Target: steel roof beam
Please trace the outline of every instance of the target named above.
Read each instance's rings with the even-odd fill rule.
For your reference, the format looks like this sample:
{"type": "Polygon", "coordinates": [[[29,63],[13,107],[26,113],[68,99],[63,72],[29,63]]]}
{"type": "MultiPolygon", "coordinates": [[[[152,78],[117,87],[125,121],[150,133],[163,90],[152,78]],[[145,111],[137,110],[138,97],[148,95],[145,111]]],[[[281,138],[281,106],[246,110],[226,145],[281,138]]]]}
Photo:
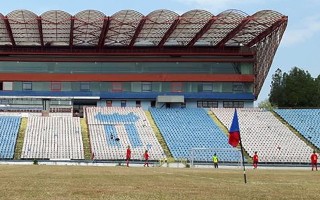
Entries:
{"type": "Polygon", "coordinates": [[[10,40],[11,44],[14,46],[16,45],[13,35],[11,27],[9,21],[7,17],[4,17],[3,19],[8,33],[10,40]]]}
{"type": "Polygon", "coordinates": [[[286,16],[284,16],[278,20],[265,30],[258,35],[247,44],[246,46],[250,47],[256,44],[262,40],[267,36],[274,31],[283,24],[287,23],[288,19],[288,17],[286,16]]]}
{"type": "Polygon", "coordinates": [[[39,34],[41,47],[42,46],[43,48],[44,44],[43,37],[42,22],[42,18],[39,16],[37,19],[39,34]]]}
{"type": "Polygon", "coordinates": [[[71,20],[70,30],[69,43],[70,48],[72,48],[73,44],[73,40],[74,30],[74,24],[75,18],[73,17],[72,16],[70,20],[71,20]]]}
{"type": "Polygon", "coordinates": [[[212,25],[218,18],[216,17],[212,17],[204,26],[195,36],[187,45],[189,47],[194,45],[206,32],[210,29],[212,25]]]}
{"type": "Polygon", "coordinates": [[[251,16],[247,16],[249,17],[244,18],[240,24],[225,36],[216,46],[221,47],[225,45],[228,41],[236,36],[253,18],[251,16]]]}
{"type": "Polygon", "coordinates": [[[133,45],[134,45],[137,38],[142,30],[147,18],[145,17],[143,17],[140,21],[138,26],[137,27],[133,36],[129,45],[129,47],[133,47],[133,45]]]}
{"type": "Polygon", "coordinates": [[[162,47],[167,40],[176,28],[180,22],[180,21],[181,20],[179,16],[171,25],[170,27],[164,35],[158,45],[158,47],[162,47]]]}
{"type": "Polygon", "coordinates": [[[110,17],[106,17],[108,18],[104,18],[103,27],[99,38],[98,47],[101,48],[104,46],[105,41],[106,37],[110,24],[110,17]]]}

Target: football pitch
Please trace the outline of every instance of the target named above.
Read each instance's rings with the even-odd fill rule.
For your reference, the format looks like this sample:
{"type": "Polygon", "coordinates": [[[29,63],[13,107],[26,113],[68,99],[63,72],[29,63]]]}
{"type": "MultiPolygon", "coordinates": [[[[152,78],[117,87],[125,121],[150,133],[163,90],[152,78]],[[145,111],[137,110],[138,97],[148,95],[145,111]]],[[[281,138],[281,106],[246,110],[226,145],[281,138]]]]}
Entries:
{"type": "Polygon", "coordinates": [[[280,199],[320,199],[320,171],[299,170],[289,169],[273,170],[261,169],[255,170],[249,169],[247,172],[248,183],[244,185],[243,176],[243,172],[239,169],[221,169],[177,168],[151,167],[147,168],[139,167],[112,167],[90,166],[66,166],[32,165],[0,165],[0,188],[1,192],[0,199],[112,199],[215,199],[271,199],[275,200],[280,199]]]}

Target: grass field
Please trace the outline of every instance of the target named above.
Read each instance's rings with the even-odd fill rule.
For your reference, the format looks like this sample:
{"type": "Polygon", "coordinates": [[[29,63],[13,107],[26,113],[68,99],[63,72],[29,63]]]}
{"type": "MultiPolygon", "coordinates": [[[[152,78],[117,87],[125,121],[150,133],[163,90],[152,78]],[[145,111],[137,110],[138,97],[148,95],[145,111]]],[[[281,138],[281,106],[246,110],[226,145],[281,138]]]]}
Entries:
{"type": "Polygon", "coordinates": [[[160,168],[152,167],[148,168],[132,167],[128,168],[124,167],[68,166],[22,165],[0,165],[0,181],[1,199],[112,199],[220,199],[271,199],[275,200],[280,199],[320,199],[320,171],[316,172],[304,170],[259,170],[247,170],[248,184],[243,184],[243,175],[241,170],[223,169],[216,170],[212,169],[194,169],[160,168]]]}

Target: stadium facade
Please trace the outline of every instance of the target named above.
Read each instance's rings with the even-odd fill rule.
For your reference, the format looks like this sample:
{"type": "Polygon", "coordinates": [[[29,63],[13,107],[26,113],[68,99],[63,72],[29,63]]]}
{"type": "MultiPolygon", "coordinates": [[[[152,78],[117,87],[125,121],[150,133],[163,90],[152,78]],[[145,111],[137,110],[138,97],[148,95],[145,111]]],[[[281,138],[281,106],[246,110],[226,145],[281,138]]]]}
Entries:
{"type": "Polygon", "coordinates": [[[2,108],[20,106],[38,107],[43,110],[72,106],[74,111],[81,112],[83,106],[130,106],[147,108],[152,107],[253,107],[253,103],[258,96],[286,27],[288,17],[272,10],[265,10],[249,15],[237,10],[228,10],[216,15],[204,10],[191,10],[181,15],[169,10],[156,10],[145,16],[135,10],[122,10],[110,16],[96,10],[86,10],[73,15],[63,11],[52,10],[39,15],[27,10],[15,10],[5,16],[0,13],[0,102],[2,108]]]}

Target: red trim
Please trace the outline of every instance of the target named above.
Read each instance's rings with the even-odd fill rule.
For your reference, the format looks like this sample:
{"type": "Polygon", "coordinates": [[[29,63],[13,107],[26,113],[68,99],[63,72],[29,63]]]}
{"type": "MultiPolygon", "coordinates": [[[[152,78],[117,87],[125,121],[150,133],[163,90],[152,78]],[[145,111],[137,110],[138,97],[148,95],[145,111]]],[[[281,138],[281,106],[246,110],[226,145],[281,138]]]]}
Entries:
{"type": "Polygon", "coordinates": [[[13,36],[13,35],[12,31],[11,26],[7,17],[5,17],[3,18],[5,25],[5,26],[7,30],[10,40],[11,44],[14,46],[16,45],[15,40],[13,36]]]}
{"type": "Polygon", "coordinates": [[[37,18],[38,26],[40,41],[40,43],[42,47],[44,46],[43,33],[42,25],[42,21],[41,16],[37,18]]]}
{"type": "Polygon", "coordinates": [[[225,36],[216,46],[221,47],[225,45],[229,40],[236,36],[239,32],[243,30],[246,25],[252,20],[253,20],[253,17],[251,16],[247,16],[249,17],[244,18],[240,24],[225,36]]]}
{"type": "Polygon", "coordinates": [[[130,42],[129,47],[130,47],[132,48],[135,43],[135,42],[143,28],[144,25],[147,19],[146,17],[145,17],[141,19],[138,26],[137,27],[133,36],[130,42]]]}
{"type": "Polygon", "coordinates": [[[180,22],[181,18],[182,17],[178,17],[178,18],[174,20],[174,21],[171,25],[170,27],[166,32],[162,38],[158,45],[158,47],[163,47],[163,46],[167,40],[174,31],[180,22]]]}
{"type": "Polygon", "coordinates": [[[218,18],[218,17],[213,16],[204,26],[194,37],[187,45],[188,46],[193,46],[206,32],[210,29],[212,25],[218,18]]]}
{"type": "Polygon", "coordinates": [[[73,82],[78,81],[76,82],[86,81],[90,82],[97,81],[119,82],[132,81],[147,81],[152,82],[156,81],[167,82],[221,82],[254,82],[254,75],[223,74],[45,74],[23,73],[25,74],[17,73],[0,73],[0,81],[33,81],[64,82],[69,81],[73,82]]]}
{"type": "Polygon", "coordinates": [[[107,33],[109,29],[110,22],[110,18],[109,17],[105,17],[107,18],[104,18],[104,21],[102,30],[100,35],[98,44],[99,48],[102,48],[104,45],[107,33]]]}
{"type": "Polygon", "coordinates": [[[29,57],[1,57],[0,55],[0,61],[15,62],[201,62],[215,62],[222,63],[231,62],[248,63],[252,63],[254,62],[254,58],[243,58],[245,59],[238,58],[240,59],[234,58],[204,58],[206,57],[200,58],[181,58],[177,57],[169,58],[168,57],[158,58],[136,57],[137,58],[128,57],[130,58],[112,57],[77,57],[42,57],[31,56],[29,57]]]}
{"type": "Polygon", "coordinates": [[[40,55],[69,56],[144,56],[142,57],[151,56],[254,56],[256,53],[248,48],[231,47],[219,48],[210,47],[212,48],[202,47],[165,47],[160,48],[156,47],[137,47],[127,48],[115,47],[105,48],[97,50],[92,48],[78,48],[74,47],[72,50],[66,47],[54,48],[56,47],[44,46],[43,48],[35,47],[20,47],[22,46],[12,47],[0,46],[0,54],[4,56],[13,55],[33,55],[31,56],[40,55]]]}

